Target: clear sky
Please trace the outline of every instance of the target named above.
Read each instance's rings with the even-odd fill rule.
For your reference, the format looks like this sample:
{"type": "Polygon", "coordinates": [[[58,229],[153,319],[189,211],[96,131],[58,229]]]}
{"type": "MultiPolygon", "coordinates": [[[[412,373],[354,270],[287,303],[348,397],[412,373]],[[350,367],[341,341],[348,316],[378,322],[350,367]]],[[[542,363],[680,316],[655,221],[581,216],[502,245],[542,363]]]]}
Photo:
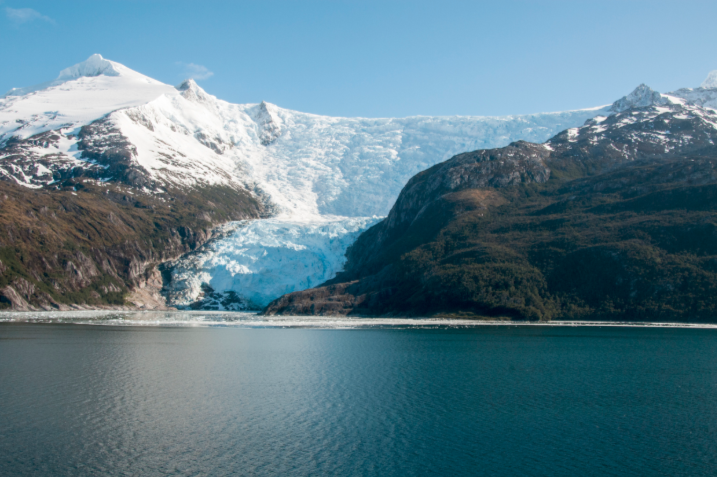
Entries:
{"type": "Polygon", "coordinates": [[[186,76],[192,76],[210,93],[233,103],[247,103],[265,100],[285,108],[327,115],[377,117],[419,115],[500,115],[576,109],[610,103],[643,82],[662,92],[686,86],[698,86],[710,71],[717,69],[717,1],[608,0],[438,1],[409,0],[311,1],[248,0],[244,1],[129,0],[49,1],[0,0],[0,92],[53,79],[62,69],[97,53],[166,83],[177,84],[186,76]]]}

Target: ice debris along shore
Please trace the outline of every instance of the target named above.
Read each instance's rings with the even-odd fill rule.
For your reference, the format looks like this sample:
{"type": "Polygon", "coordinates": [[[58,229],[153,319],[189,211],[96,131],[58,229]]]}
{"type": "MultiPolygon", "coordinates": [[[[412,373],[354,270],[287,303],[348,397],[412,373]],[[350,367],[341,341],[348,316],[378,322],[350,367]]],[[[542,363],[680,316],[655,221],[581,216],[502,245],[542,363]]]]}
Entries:
{"type": "Polygon", "coordinates": [[[404,329],[467,328],[488,326],[529,327],[620,327],[653,328],[716,329],[717,325],[695,323],[643,322],[558,321],[534,322],[494,321],[447,318],[408,318],[285,316],[274,316],[268,317],[248,312],[205,311],[103,311],[31,312],[0,312],[0,323],[41,323],[52,324],[56,323],[109,326],[212,327],[256,328],[289,328],[344,329],[379,328],[404,329]]]}

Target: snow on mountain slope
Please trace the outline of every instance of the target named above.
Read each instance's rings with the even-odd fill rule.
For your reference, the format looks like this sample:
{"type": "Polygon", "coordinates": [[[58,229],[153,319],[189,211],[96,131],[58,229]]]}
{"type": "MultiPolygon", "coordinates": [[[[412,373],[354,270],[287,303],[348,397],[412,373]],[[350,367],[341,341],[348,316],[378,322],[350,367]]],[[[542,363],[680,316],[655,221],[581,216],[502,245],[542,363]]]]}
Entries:
{"type": "Polygon", "coordinates": [[[717,70],[716,70],[709,73],[708,77],[705,79],[699,88],[683,88],[667,94],[671,96],[682,98],[693,104],[706,108],[717,109],[717,70]]]}
{"type": "Polygon", "coordinates": [[[104,59],[99,55],[94,55],[86,61],[62,71],[56,80],[31,87],[12,90],[0,99],[0,145],[11,136],[25,138],[45,131],[63,128],[76,128],[99,118],[115,110],[145,104],[165,94],[176,94],[175,88],[138,73],[120,64],[104,59]]]}
{"type": "MultiPolygon", "coordinates": [[[[465,150],[500,146],[517,139],[542,142],[560,130],[580,124],[603,111],[597,109],[508,117],[417,117],[394,119],[335,118],[291,111],[266,103],[238,105],[228,103],[206,93],[191,80],[174,89],[95,54],[86,61],[62,71],[58,79],[48,85],[12,91],[0,101],[0,141],[23,139],[54,129],[59,139],[44,148],[65,171],[75,162],[92,162],[110,148],[122,148],[132,159],[132,166],[146,178],[140,185],[155,189],[170,187],[223,184],[254,187],[265,191],[276,205],[281,216],[310,218],[323,215],[368,216],[386,214],[405,181],[417,172],[465,150]],[[77,133],[82,125],[86,144],[77,143],[77,133]],[[118,138],[122,143],[108,140],[108,136],[118,138]]],[[[26,148],[29,159],[5,173],[26,185],[42,186],[53,182],[53,175],[45,172],[35,180],[33,165],[42,157],[43,150],[26,148]]],[[[53,161],[46,161],[43,167],[53,170],[53,161]]]]}
{"type": "Polygon", "coordinates": [[[126,166],[134,172],[132,185],[159,191],[167,187],[226,185],[245,188],[246,174],[241,171],[241,162],[222,153],[231,146],[223,143],[220,147],[201,131],[222,129],[222,120],[201,105],[184,98],[178,89],[147,77],[95,54],[86,61],[62,71],[56,81],[34,87],[10,91],[0,102],[0,159],[13,158],[0,166],[0,174],[28,187],[42,187],[62,180],[66,175],[83,176],[101,180],[122,179],[103,172],[118,155],[128,159],[126,166]],[[38,171],[36,166],[39,162],[44,167],[38,171]]]}
{"type": "MultiPolygon", "coordinates": [[[[247,181],[256,184],[270,196],[281,216],[310,218],[325,215],[350,216],[385,215],[407,179],[417,172],[462,151],[502,145],[517,139],[523,139],[541,142],[566,127],[578,125],[604,111],[599,108],[587,110],[509,117],[417,117],[394,119],[334,118],[286,110],[268,103],[237,105],[218,100],[190,80],[180,86],[177,94],[166,94],[146,104],[113,113],[109,117],[138,149],[137,161],[149,170],[169,172],[180,151],[209,163],[231,161],[242,170],[247,181]]],[[[189,182],[203,176],[192,173],[188,178],[189,182]]],[[[188,167],[179,161],[179,168],[188,167]]]]}
{"type": "Polygon", "coordinates": [[[708,89],[717,88],[717,70],[713,70],[715,71],[711,71],[701,85],[701,88],[708,89]]]}

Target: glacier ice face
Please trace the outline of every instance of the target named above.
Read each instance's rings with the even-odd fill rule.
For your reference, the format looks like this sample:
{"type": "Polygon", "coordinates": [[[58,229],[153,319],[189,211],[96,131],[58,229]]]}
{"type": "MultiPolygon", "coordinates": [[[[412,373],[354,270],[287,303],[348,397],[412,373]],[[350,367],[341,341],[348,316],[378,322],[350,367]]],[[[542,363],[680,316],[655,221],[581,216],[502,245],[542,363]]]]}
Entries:
{"type": "MultiPolygon", "coordinates": [[[[200,131],[204,137],[211,138],[224,157],[233,157],[253,182],[269,195],[277,208],[277,218],[240,225],[232,235],[215,241],[200,252],[178,262],[172,269],[172,283],[168,293],[169,303],[176,306],[196,305],[207,308],[234,309],[262,307],[283,294],[315,286],[333,277],[345,260],[345,250],[368,224],[366,217],[386,215],[405,183],[416,173],[461,152],[483,148],[499,147],[520,139],[542,142],[563,129],[580,125],[596,115],[608,115],[606,108],[510,117],[424,117],[367,119],[326,117],[282,109],[272,104],[235,105],[221,101],[206,93],[194,83],[187,82],[180,86],[181,96],[170,103],[163,98],[140,108],[153,124],[170,123],[179,131],[200,131]],[[326,227],[330,227],[332,239],[327,241],[326,227]],[[190,112],[200,106],[205,112],[190,112]],[[191,109],[184,101],[193,103],[191,109]]],[[[164,144],[176,144],[181,140],[169,137],[175,133],[165,128],[164,144]]],[[[142,132],[148,145],[154,132],[144,128],[142,132]]]]}
{"type": "MultiPolygon", "coordinates": [[[[225,154],[234,156],[278,206],[279,217],[239,227],[232,236],[219,240],[192,258],[183,260],[173,268],[169,304],[185,307],[197,302],[204,307],[223,309],[237,306],[236,300],[225,300],[227,292],[239,297],[239,306],[262,307],[283,294],[315,286],[333,277],[345,260],[345,250],[365,227],[354,228],[369,216],[386,215],[407,180],[415,174],[460,152],[502,146],[519,139],[541,142],[567,127],[578,126],[594,116],[607,113],[605,108],[514,117],[419,117],[396,119],[333,118],[285,110],[267,103],[241,106],[206,99],[199,101],[220,117],[225,117],[224,130],[214,129],[206,134],[234,145],[225,154]],[[342,217],[330,223],[335,237],[330,241],[323,240],[327,217],[342,217]],[[290,237],[311,242],[299,247],[290,237]]],[[[200,98],[201,94],[192,91],[191,98],[200,98]]],[[[173,124],[183,124],[176,114],[173,124]]]]}
{"type": "Polygon", "coordinates": [[[377,217],[363,218],[332,218],[311,222],[301,222],[282,219],[237,222],[223,227],[223,238],[209,242],[198,251],[182,258],[171,269],[172,280],[167,292],[172,304],[181,307],[187,307],[199,301],[202,308],[231,309],[261,309],[278,296],[298,290],[314,287],[335,276],[342,268],[345,262],[345,251],[355,240],[360,233],[381,219],[377,217]],[[226,303],[226,296],[215,297],[213,306],[208,305],[207,292],[210,288],[222,295],[234,291],[239,298],[226,303]]]}

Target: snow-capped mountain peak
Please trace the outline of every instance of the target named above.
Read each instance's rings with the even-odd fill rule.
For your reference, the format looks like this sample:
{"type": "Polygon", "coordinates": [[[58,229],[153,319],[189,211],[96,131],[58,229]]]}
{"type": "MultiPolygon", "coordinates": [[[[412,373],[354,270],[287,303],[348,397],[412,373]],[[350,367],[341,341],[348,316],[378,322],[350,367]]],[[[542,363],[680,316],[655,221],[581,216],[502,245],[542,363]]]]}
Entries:
{"type": "MultiPolygon", "coordinates": [[[[266,102],[250,104],[231,104],[208,94],[194,80],[186,80],[176,88],[150,79],[115,62],[94,55],[87,60],[65,70],[63,83],[0,99],[0,148],[10,139],[29,140],[32,136],[62,129],[64,136],[77,136],[83,126],[92,131],[98,145],[102,134],[121,134],[135,162],[151,175],[151,183],[192,186],[198,183],[255,184],[268,194],[281,213],[295,218],[328,215],[360,217],[385,214],[406,180],[418,171],[463,151],[502,145],[517,139],[543,141],[564,128],[580,125],[587,119],[606,112],[599,108],[567,112],[508,117],[423,117],[370,119],[328,117],[287,110],[266,102]],[[102,127],[88,125],[102,119],[102,127]]],[[[68,168],[90,153],[70,140],[68,168]]],[[[22,184],[41,186],[49,181],[35,183],[29,168],[23,175],[18,171],[11,174],[22,184]]],[[[28,157],[21,169],[31,167],[35,160],[28,157]]]]}
{"type": "Polygon", "coordinates": [[[668,93],[668,97],[673,97],[681,98],[692,104],[706,108],[717,109],[717,70],[716,70],[709,73],[707,77],[703,82],[700,87],[694,88],[682,88],[672,92],[668,93]]]}
{"type": "Polygon", "coordinates": [[[215,107],[218,100],[215,96],[209,94],[192,79],[190,78],[185,80],[179,85],[176,88],[184,98],[192,102],[207,106],[208,105],[215,107]]]}
{"type": "Polygon", "coordinates": [[[86,60],[61,71],[58,80],[69,80],[81,77],[93,77],[102,75],[109,76],[120,76],[123,71],[132,71],[122,65],[105,59],[99,54],[94,54],[86,60]]]}
{"type": "Polygon", "coordinates": [[[105,59],[99,54],[94,54],[84,61],[64,69],[59,73],[58,77],[54,80],[27,87],[13,88],[4,95],[5,98],[16,96],[22,96],[59,86],[74,80],[82,78],[109,77],[123,77],[122,79],[132,82],[136,82],[157,85],[163,85],[162,83],[133,70],[119,63],[105,59]]]}
{"type": "Polygon", "coordinates": [[[200,89],[196,82],[192,78],[188,78],[181,83],[175,88],[178,90],[184,92],[184,91],[200,89]]]}
{"type": "Polygon", "coordinates": [[[612,112],[618,113],[634,107],[638,108],[651,106],[668,104],[669,100],[656,91],[655,91],[645,84],[641,84],[628,95],[614,102],[611,108],[612,112]]]}
{"type": "Polygon", "coordinates": [[[98,55],[92,55],[89,59],[63,70],[56,80],[25,88],[15,88],[0,99],[0,148],[9,138],[24,139],[45,132],[62,128],[77,134],[80,127],[120,109],[135,107],[146,104],[164,95],[178,95],[176,89],[139,73],[118,63],[107,60],[98,55]]]}
{"type": "Polygon", "coordinates": [[[702,88],[708,89],[717,88],[717,70],[713,70],[715,71],[711,71],[701,85],[702,88]]]}

